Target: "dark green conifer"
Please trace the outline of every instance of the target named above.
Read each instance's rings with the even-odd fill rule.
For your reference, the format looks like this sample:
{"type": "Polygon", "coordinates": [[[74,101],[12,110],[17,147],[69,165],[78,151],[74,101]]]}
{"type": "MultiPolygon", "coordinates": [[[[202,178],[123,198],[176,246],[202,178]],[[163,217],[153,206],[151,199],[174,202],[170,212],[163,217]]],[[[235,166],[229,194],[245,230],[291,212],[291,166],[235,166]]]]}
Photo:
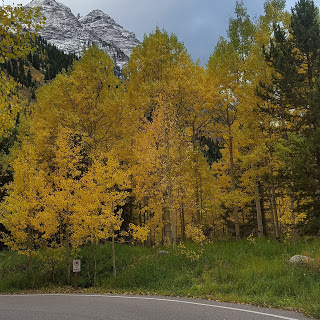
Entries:
{"type": "Polygon", "coordinates": [[[262,83],[258,93],[277,107],[268,110],[279,124],[289,121],[291,124],[289,133],[288,127],[284,126],[284,138],[279,149],[279,154],[286,163],[288,168],[287,173],[293,195],[305,198],[311,198],[312,202],[301,205],[299,209],[308,214],[309,226],[314,233],[315,229],[320,230],[320,213],[318,209],[320,205],[320,83],[319,75],[320,68],[320,24],[319,11],[312,0],[300,0],[292,9],[290,29],[284,31],[282,26],[275,26],[274,35],[269,47],[265,52],[266,59],[274,68],[276,72],[270,87],[262,83]]]}
{"type": "Polygon", "coordinates": [[[32,86],[32,77],[30,68],[29,68],[27,73],[26,84],[29,88],[30,87],[32,86]]]}

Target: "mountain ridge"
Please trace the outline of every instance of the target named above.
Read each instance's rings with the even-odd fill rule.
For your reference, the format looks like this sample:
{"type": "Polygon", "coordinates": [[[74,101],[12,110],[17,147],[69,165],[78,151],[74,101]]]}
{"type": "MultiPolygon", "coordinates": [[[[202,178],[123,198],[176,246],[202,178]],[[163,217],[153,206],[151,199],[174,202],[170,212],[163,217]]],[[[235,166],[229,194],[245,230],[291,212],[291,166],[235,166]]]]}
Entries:
{"type": "Polygon", "coordinates": [[[117,23],[108,15],[98,8],[94,10],[82,17],[77,17],[72,13],[71,9],[62,3],[55,0],[33,0],[24,7],[29,8],[34,8],[39,7],[41,14],[46,17],[46,22],[44,28],[38,33],[51,44],[55,45],[59,49],[69,54],[73,53],[79,56],[82,54],[84,49],[93,44],[97,45],[100,49],[104,51],[113,59],[116,66],[121,69],[128,61],[133,49],[139,44],[139,40],[136,38],[134,33],[127,30],[117,23]]]}

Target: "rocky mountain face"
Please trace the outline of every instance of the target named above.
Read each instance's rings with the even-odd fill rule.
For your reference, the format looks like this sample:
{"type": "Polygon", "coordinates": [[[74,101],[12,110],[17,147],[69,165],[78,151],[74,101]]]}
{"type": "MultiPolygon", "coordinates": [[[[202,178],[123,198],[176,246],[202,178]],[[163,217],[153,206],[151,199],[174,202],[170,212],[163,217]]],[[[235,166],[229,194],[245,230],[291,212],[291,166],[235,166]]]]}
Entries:
{"type": "Polygon", "coordinates": [[[68,7],[54,0],[33,0],[25,7],[32,8],[39,7],[42,15],[46,17],[46,21],[44,29],[40,31],[40,35],[50,43],[66,53],[74,53],[81,56],[82,50],[90,45],[95,44],[109,55],[120,69],[127,63],[134,47],[140,42],[136,39],[135,34],[126,30],[118,24],[109,16],[100,10],[95,10],[83,17],[75,16],[68,7]]]}

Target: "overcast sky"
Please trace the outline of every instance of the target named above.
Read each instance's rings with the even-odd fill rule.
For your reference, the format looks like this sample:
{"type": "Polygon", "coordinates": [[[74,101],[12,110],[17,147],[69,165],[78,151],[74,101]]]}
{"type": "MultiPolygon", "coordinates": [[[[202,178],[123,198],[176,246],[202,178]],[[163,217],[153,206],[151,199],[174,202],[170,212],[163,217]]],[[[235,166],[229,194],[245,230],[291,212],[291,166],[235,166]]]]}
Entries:
{"type": "MultiPolygon", "coordinates": [[[[213,51],[216,44],[220,36],[226,36],[226,30],[228,26],[229,18],[233,16],[236,0],[127,0],[59,0],[70,8],[74,14],[80,13],[82,16],[95,9],[101,9],[115,20],[119,24],[128,30],[134,32],[139,40],[143,40],[143,36],[155,30],[156,26],[164,29],[177,35],[179,41],[183,42],[194,60],[200,58],[201,64],[205,65],[213,51]]],[[[263,6],[264,0],[243,0],[251,17],[258,16],[263,13],[263,6]]],[[[287,9],[293,7],[296,1],[294,0],[287,0],[287,9]]],[[[24,5],[32,0],[15,0],[15,3],[20,3],[24,5]]],[[[4,0],[4,4],[12,4],[11,0],[4,0]]],[[[320,0],[313,0],[319,6],[320,0]]]]}

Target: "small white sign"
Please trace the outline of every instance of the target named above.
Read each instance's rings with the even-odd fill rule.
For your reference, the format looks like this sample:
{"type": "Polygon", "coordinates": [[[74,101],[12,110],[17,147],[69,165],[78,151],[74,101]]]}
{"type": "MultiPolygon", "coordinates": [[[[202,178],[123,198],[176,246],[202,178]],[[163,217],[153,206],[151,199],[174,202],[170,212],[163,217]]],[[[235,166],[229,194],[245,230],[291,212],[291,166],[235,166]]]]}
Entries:
{"type": "Polygon", "coordinates": [[[81,263],[80,259],[75,259],[77,260],[73,260],[73,272],[80,272],[81,270],[81,263]]]}

